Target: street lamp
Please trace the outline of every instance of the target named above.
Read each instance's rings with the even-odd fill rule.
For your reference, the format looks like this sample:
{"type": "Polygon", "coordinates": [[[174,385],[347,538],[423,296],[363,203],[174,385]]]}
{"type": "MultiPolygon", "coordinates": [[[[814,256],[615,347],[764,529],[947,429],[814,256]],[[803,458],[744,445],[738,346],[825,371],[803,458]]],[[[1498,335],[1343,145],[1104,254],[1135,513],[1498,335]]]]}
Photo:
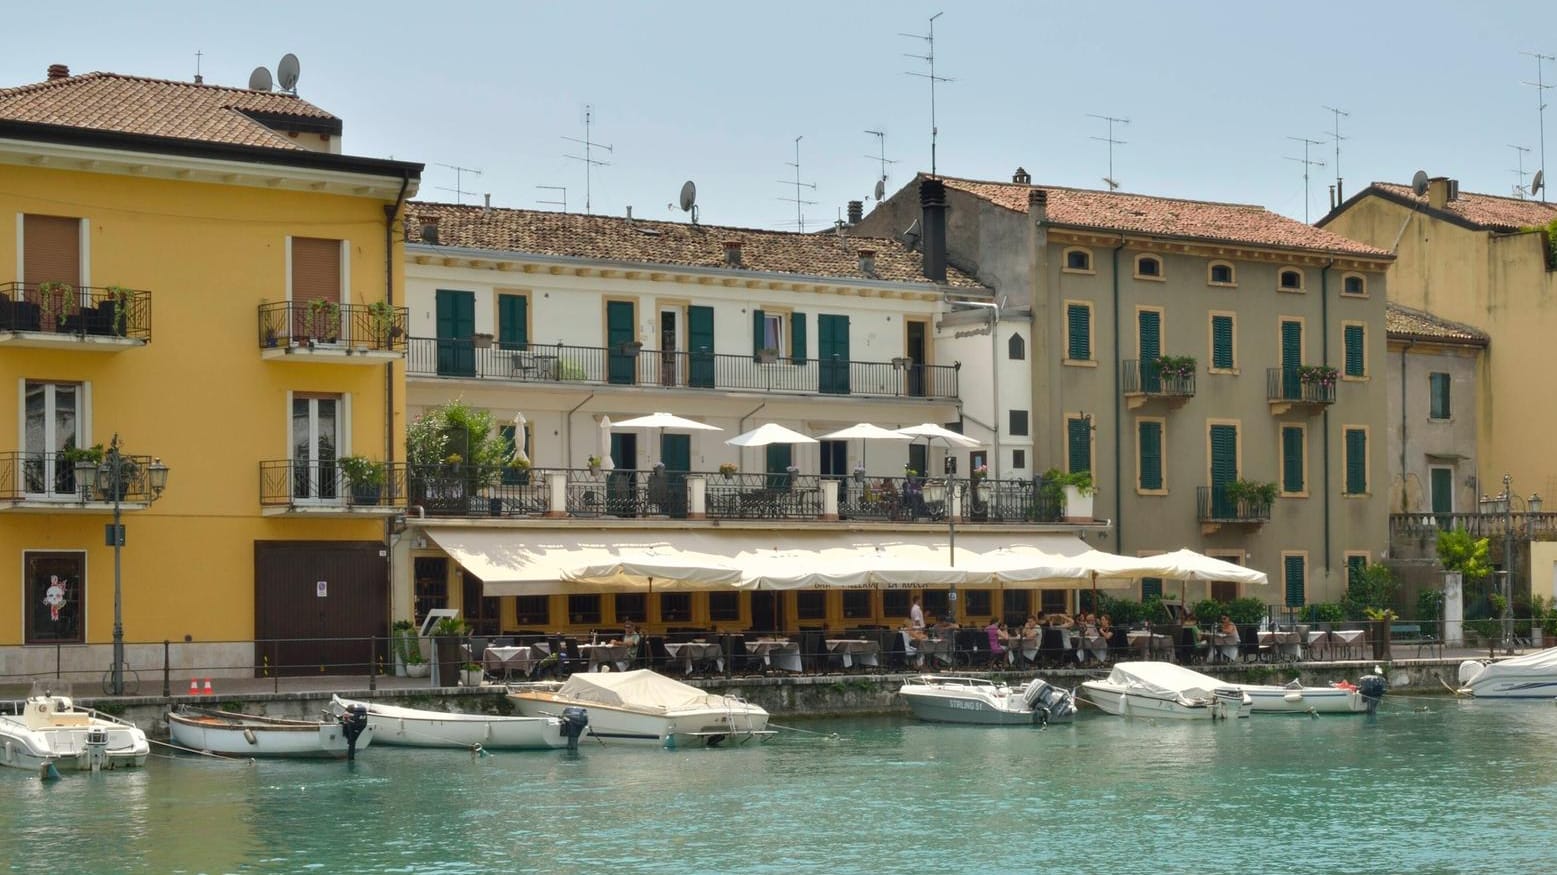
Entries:
{"type": "Polygon", "coordinates": [[[1513,555],[1514,527],[1513,514],[1515,501],[1519,502],[1527,516],[1523,532],[1528,534],[1529,528],[1528,514],[1540,513],[1544,502],[1537,492],[1526,499],[1513,493],[1511,475],[1505,474],[1502,479],[1503,491],[1489,501],[1483,497],[1483,504],[1489,504],[1494,512],[1501,511],[1504,517],[1503,583],[1501,587],[1504,604],[1501,615],[1503,644],[1508,652],[1513,652],[1513,631],[1512,600],[1514,559],[1513,555]]]}
{"type": "Polygon", "coordinates": [[[121,516],[121,503],[129,488],[139,482],[143,494],[148,494],[148,502],[158,500],[166,485],[170,468],[154,457],[142,468],[142,462],[135,457],[127,457],[120,448],[119,435],[115,433],[102,465],[97,469],[95,486],[101,492],[111,496],[113,504],[113,521],[107,533],[109,543],[114,549],[114,600],[113,663],[111,671],[111,694],[118,696],[124,693],[123,671],[125,666],[122,609],[121,553],[125,540],[121,516]]]}

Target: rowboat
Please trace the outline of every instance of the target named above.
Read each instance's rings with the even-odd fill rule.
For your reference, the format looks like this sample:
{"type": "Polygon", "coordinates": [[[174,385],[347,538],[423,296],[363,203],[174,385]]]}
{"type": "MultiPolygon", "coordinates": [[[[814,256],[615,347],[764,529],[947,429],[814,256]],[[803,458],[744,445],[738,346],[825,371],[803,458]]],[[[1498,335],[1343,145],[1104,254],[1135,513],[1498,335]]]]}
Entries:
{"type": "Polygon", "coordinates": [[[144,732],[129,722],[74,704],[69,683],[57,680],[35,681],[28,697],[10,714],[0,714],[0,765],[38,770],[51,777],[62,767],[69,770],[94,771],[143,766],[149,754],[149,743],[144,732]]]}
{"type": "Polygon", "coordinates": [[[1230,684],[1250,696],[1253,712],[1266,712],[1312,714],[1317,713],[1361,713],[1374,711],[1388,687],[1381,674],[1364,676],[1356,685],[1345,680],[1325,686],[1304,686],[1295,680],[1285,685],[1230,684]]]}
{"type": "Polygon", "coordinates": [[[338,715],[347,714],[352,707],[365,709],[376,742],[381,745],[476,749],[551,749],[567,747],[570,743],[563,718],[554,716],[534,717],[457,713],[408,708],[371,701],[356,701],[333,696],[331,710],[338,715]]]}
{"type": "Polygon", "coordinates": [[[174,743],[190,750],[245,757],[342,758],[353,759],[357,749],[369,747],[375,734],[365,711],[348,710],[346,714],[316,721],[271,717],[182,706],[168,714],[169,733],[174,743]]]}

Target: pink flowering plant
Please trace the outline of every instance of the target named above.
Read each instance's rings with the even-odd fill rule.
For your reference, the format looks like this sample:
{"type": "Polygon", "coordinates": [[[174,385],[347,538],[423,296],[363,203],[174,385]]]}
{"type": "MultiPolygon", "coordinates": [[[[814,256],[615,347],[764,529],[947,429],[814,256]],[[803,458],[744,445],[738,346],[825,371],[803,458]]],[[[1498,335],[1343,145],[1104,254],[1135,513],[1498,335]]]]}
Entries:
{"type": "Polygon", "coordinates": [[[1334,387],[1338,379],[1338,372],[1336,368],[1324,365],[1303,365],[1298,368],[1298,376],[1301,383],[1309,385],[1316,385],[1324,387],[1334,387]]]}

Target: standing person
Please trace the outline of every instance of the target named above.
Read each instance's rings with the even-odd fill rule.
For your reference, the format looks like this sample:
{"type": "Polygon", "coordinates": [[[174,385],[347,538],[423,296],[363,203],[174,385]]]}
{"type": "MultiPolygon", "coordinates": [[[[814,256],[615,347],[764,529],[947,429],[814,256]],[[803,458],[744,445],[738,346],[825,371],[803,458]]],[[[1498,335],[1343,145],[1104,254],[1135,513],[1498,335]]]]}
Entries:
{"type": "Polygon", "coordinates": [[[925,618],[921,603],[921,597],[916,594],[911,598],[910,619],[910,628],[921,630],[925,629],[925,618]]]}

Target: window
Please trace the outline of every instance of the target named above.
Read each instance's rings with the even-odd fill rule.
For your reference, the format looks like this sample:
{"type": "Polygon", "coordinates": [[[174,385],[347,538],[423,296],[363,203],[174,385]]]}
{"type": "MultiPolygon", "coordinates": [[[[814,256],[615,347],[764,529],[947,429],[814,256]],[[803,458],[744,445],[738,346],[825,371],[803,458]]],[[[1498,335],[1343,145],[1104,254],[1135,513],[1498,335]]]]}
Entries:
{"type": "Polygon", "coordinates": [[[515,597],[515,620],[520,625],[550,625],[550,597],[543,595],[533,595],[515,597]]]}
{"type": "Polygon", "coordinates": [[[296,500],[333,501],[339,497],[336,461],[340,448],[346,445],[342,438],[345,423],[348,419],[341,396],[300,394],[292,397],[291,434],[293,480],[292,497],[296,500]]]}
{"type": "MultiPolygon", "coordinates": [[[[314,301],[328,301],[339,305],[343,300],[342,244],[340,240],[291,236],[288,240],[290,265],[290,300],[296,305],[307,305],[314,301]]],[[[342,315],[339,307],[293,306],[293,336],[319,338],[328,342],[342,337],[342,315]]]]}
{"type": "Polygon", "coordinates": [[[756,309],[752,311],[753,317],[753,355],[771,350],[776,356],[792,358],[796,363],[803,363],[807,355],[806,316],[800,313],[773,312],[756,309]]]}
{"type": "Polygon", "coordinates": [[[76,495],[75,469],[58,455],[62,451],[84,447],[84,426],[86,387],[80,384],[27,381],[25,385],[24,414],[25,491],[29,494],[67,497],[76,495]]]}
{"type": "Polygon", "coordinates": [[[842,602],[843,618],[848,619],[867,619],[873,617],[872,604],[872,592],[868,590],[845,590],[842,594],[842,602]]]}
{"type": "Polygon", "coordinates": [[[764,314],[762,318],[762,343],[761,348],[774,350],[782,354],[784,347],[784,324],[782,316],[773,314],[764,314]]]}
{"type": "Polygon", "coordinates": [[[27,214],[22,218],[22,257],[23,279],[28,288],[51,282],[67,283],[74,288],[82,285],[81,232],[82,220],[78,218],[27,214]]]}
{"type": "Polygon", "coordinates": [[[1041,589],[1039,593],[1039,605],[1041,613],[1046,615],[1068,611],[1069,590],[1061,589],[1041,589]]]}
{"type": "Polygon", "coordinates": [[[1008,358],[1011,360],[1025,360],[1025,341],[1021,334],[1015,333],[1008,339],[1008,358]]]}
{"type": "Polygon", "coordinates": [[[628,621],[642,623],[647,620],[647,595],[643,593],[623,593],[614,596],[614,602],[615,622],[620,623],[628,621]]]}
{"type": "Polygon", "coordinates": [[[1236,369],[1235,318],[1232,314],[1212,314],[1210,318],[1211,350],[1211,371],[1230,371],[1236,369]]]}
{"type": "Polygon", "coordinates": [[[922,591],[923,600],[922,605],[928,623],[931,617],[952,619],[952,613],[948,597],[948,590],[940,589],[927,589],[922,591]]]}
{"type": "Polygon", "coordinates": [[[1347,582],[1349,586],[1359,581],[1361,575],[1368,565],[1368,553],[1349,553],[1344,557],[1347,569],[1347,582]]]}
{"type": "Polygon", "coordinates": [[[1164,278],[1163,262],[1159,257],[1152,255],[1142,255],[1136,257],[1135,266],[1135,277],[1139,279],[1148,279],[1159,280],[1164,278]]]}
{"type": "Polygon", "coordinates": [[[1284,590],[1286,607],[1302,607],[1305,603],[1306,575],[1306,555],[1283,553],[1282,560],[1284,590]]]}
{"type": "Polygon", "coordinates": [[[1366,495],[1368,490],[1367,430],[1363,428],[1344,428],[1345,469],[1345,495],[1366,495]]]}
{"type": "Polygon", "coordinates": [[[660,596],[660,621],[665,622],[690,622],[692,618],[692,598],[690,593],[665,593],[660,596]]]}
{"type": "Polygon", "coordinates": [[[27,551],[23,553],[25,597],[25,644],[84,643],[84,605],[86,600],[85,553],[77,551],[27,551]]]}
{"type": "Polygon", "coordinates": [[[1306,493],[1306,431],[1303,425],[1283,425],[1281,429],[1281,493],[1291,495],[1306,493]]]}
{"type": "Polygon", "coordinates": [[[795,592],[795,601],[798,620],[824,620],[826,615],[825,604],[825,592],[816,590],[800,590],[795,592]]]}
{"type": "Polygon", "coordinates": [[[1163,582],[1161,578],[1153,577],[1143,577],[1141,580],[1141,592],[1140,597],[1143,602],[1155,598],[1161,599],[1163,591],[1163,582]]]}
{"type": "Polygon", "coordinates": [[[1077,248],[1065,250],[1064,261],[1064,270],[1072,272],[1092,273],[1092,257],[1089,250],[1077,248]]]}
{"type": "Polygon", "coordinates": [[[1357,274],[1348,274],[1343,277],[1342,288],[1342,293],[1346,295],[1366,296],[1367,292],[1366,280],[1364,276],[1357,274]]]}
{"type": "Polygon", "coordinates": [[[910,612],[910,594],[909,590],[894,589],[882,591],[883,617],[907,617],[910,612]]]}
{"type": "Polygon", "coordinates": [[[1431,372],[1429,376],[1430,404],[1429,418],[1437,420],[1446,420],[1451,418],[1451,387],[1450,374],[1442,372],[1431,372]]]}
{"type": "Polygon", "coordinates": [[[1344,376],[1352,378],[1362,378],[1366,376],[1366,342],[1365,325],[1358,323],[1345,323],[1343,327],[1344,361],[1344,376]]]}
{"type": "Polygon", "coordinates": [[[1163,421],[1155,419],[1143,419],[1137,421],[1137,463],[1138,479],[1137,488],[1144,492],[1160,492],[1165,491],[1163,471],[1163,421]]]}
{"type": "Polygon", "coordinates": [[[1067,318],[1067,335],[1066,360],[1079,362],[1091,360],[1091,322],[1092,308],[1090,304],[1082,303],[1069,303],[1066,308],[1067,318]]]}
{"type": "Polygon", "coordinates": [[[1234,267],[1230,263],[1222,262],[1213,262],[1209,265],[1208,280],[1209,285],[1224,286],[1236,286],[1234,267]]]}
{"type": "Polygon", "coordinates": [[[709,620],[714,621],[738,621],[740,617],[740,594],[731,592],[715,592],[708,595],[709,620]]]}
{"type": "Polygon", "coordinates": [[[1029,416],[1027,410],[1009,410],[1009,421],[1008,434],[1012,436],[1027,436],[1029,433],[1029,416]]]}
{"type": "Polygon", "coordinates": [[[1302,270],[1288,268],[1279,272],[1278,279],[1278,285],[1281,290],[1294,291],[1301,291],[1304,286],[1304,279],[1302,270]]]}
{"type": "Polygon", "coordinates": [[[1025,469],[1025,450],[1021,449],[1016,449],[1012,451],[1012,469],[1019,470],[1025,469]]]}
{"type": "Polygon", "coordinates": [[[416,557],[413,564],[414,574],[415,602],[413,621],[418,627],[431,610],[448,608],[448,561],[441,557],[416,557]]]}
{"type": "Polygon", "coordinates": [[[601,596],[594,594],[581,595],[577,594],[567,596],[568,623],[573,624],[597,624],[601,622],[601,596]]]}
{"type": "Polygon", "coordinates": [[[510,350],[523,350],[528,348],[528,296],[520,294],[499,294],[497,298],[498,310],[498,326],[497,339],[501,349],[510,350]]]}
{"type": "Polygon", "coordinates": [[[1092,431],[1090,418],[1083,416],[1067,417],[1067,460],[1069,472],[1091,471],[1092,466],[1092,431]]]}

